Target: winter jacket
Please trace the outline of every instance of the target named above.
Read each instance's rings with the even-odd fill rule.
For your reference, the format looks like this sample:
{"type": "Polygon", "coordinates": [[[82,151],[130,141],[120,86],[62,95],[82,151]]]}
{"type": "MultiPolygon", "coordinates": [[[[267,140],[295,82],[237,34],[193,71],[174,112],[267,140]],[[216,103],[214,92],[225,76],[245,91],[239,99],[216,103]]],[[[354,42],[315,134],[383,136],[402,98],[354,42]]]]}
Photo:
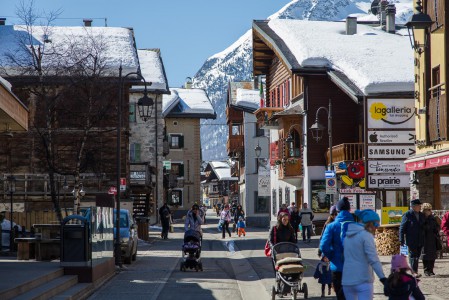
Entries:
{"type": "Polygon", "coordinates": [[[303,226],[308,226],[312,225],[312,221],[314,217],[314,215],[311,209],[309,208],[304,208],[299,212],[300,224],[303,226]]]}
{"type": "Polygon", "coordinates": [[[367,283],[373,283],[374,279],[373,270],[380,279],[385,277],[382,269],[382,265],[377,254],[373,235],[365,229],[363,224],[353,222],[355,223],[349,223],[345,240],[344,241],[344,260],[342,281],[342,285],[352,286],[367,283]]]}
{"type": "Polygon", "coordinates": [[[246,221],[241,220],[243,221],[238,221],[237,224],[237,228],[245,228],[246,227],[245,222],[246,221]]]}
{"type": "Polygon", "coordinates": [[[395,286],[392,285],[392,274],[388,279],[384,287],[384,295],[389,297],[388,300],[409,300],[411,294],[415,300],[424,300],[425,298],[418,286],[415,278],[409,274],[401,274],[399,283],[395,286]]]}
{"type": "Polygon", "coordinates": [[[220,220],[223,220],[229,222],[231,221],[231,212],[232,211],[228,210],[223,209],[220,215],[220,220]]]}
{"type": "Polygon", "coordinates": [[[422,260],[435,260],[437,257],[437,251],[436,246],[437,242],[440,242],[439,237],[439,227],[437,221],[433,215],[429,215],[425,220],[423,224],[424,240],[423,247],[422,260]]]}
{"type": "Polygon", "coordinates": [[[342,272],[343,268],[343,247],[340,236],[341,232],[341,227],[342,223],[355,221],[352,215],[349,211],[341,211],[336,217],[334,221],[328,224],[321,238],[320,244],[320,248],[323,254],[330,260],[331,264],[331,270],[334,272],[342,272]]]}
{"type": "Polygon", "coordinates": [[[425,219],[424,213],[419,212],[419,220],[417,220],[415,214],[413,210],[409,210],[403,215],[399,230],[399,239],[401,244],[406,244],[409,248],[414,249],[418,248],[423,246],[424,240],[423,224],[425,219]]]}
{"type": "MultiPolygon", "coordinates": [[[[444,232],[446,236],[449,236],[449,212],[446,212],[444,216],[443,217],[441,224],[441,230],[444,232]]],[[[449,246],[449,240],[448,238],[447,242],[448,248],[449,246]]]]}
{"type": "Polygon", "coordinates": [[[294,211],[293,211],[290,218],[290,223],[293,228],[294,228],[297,232],[299,228],[300,220],[299,213],[294,211]]]}
{"type": "Polygon", "coordinates": [[[280,209],[277,214],[277,216],[281,215],[279,214],[283,212],[287,214],[288,214],[290,220],[290,213],[288,209],[286,208],[284,209],[280,209]]]}
{"type": "Polygon", "coordinates": [[[332,282],[332,274],[331,272],[329,263],[327,263],[323,261],[321,261],[317,266],[314,274],[314,278],[317,279],[318,279],[318,283],[323,284],[331,284],[332,282]]]}
{"type": "Polygon", "coordinates": [[[168,225],[170,221],[171,213],[171,212],[168,206],[167,205],[163,205],[159,210],[159,212],[161,223],[166,224],[168,225]]]}
{"type": "Polygon", "coordinates": [[[201,225],[203,224],[203,220],[201,216],[199,215],[194,216],[194,212],[193,214],[192,210],[189,210],[186,216],[185,225],[185,231],[192,229],[201,233],[202,232],[201,225]]]}
{"type": "Polygon", "coordinates": [[[281,224],[278,229],[277,226],[273,226],[270,230],[269,235],[269,240],[272,245],[274,245],[281,242],[287,242],[296,243],[296,239],[295,234],[292,227],[289,225],[285,226],[281,224]],[[274,241],[274,228],[277,228],[276,229],[276,241],[274,241]]]}

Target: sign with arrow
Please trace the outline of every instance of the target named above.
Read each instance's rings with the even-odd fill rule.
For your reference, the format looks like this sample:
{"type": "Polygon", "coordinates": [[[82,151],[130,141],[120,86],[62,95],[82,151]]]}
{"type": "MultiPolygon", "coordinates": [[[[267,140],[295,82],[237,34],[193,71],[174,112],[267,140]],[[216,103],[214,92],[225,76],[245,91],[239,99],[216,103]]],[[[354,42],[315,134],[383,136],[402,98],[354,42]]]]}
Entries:
{"type": "Polygon", "coordinates": [[[368,144],[407,144],[414,145],[416,137],[415,131],[384,131],[368,130],[368,144]]]}
{"type": "Polygon", "coordinates": [[[415,154],[415,147],[407,145],[396,146],[392,146],[378,145],[374,146],[368,145],[368,159],[404,159],[415,154]]]}

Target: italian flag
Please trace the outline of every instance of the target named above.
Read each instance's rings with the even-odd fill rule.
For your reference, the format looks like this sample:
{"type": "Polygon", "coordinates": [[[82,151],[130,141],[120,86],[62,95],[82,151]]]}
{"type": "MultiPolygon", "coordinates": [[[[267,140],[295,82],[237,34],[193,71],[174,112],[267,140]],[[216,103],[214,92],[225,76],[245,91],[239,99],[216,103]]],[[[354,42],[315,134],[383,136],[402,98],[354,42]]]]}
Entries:
{"type": "Polygon", "coordinates": [[[263,108],[265,106],[264,103],[264,96],[263,85],[261,81],[260,86],[260,108],[263,108]]]}

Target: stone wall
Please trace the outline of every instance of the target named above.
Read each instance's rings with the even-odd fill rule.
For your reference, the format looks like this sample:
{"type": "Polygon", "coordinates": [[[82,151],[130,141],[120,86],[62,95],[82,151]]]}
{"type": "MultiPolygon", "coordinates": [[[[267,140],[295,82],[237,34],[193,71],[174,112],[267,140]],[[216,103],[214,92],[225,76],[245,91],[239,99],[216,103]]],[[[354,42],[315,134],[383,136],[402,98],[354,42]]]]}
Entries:
{"type": "Polygon", "coordinates": [[[419,184],[410,186],[411,195],[411,199],[419,199],[423,202],[429,203],[435,206],[434,195],[434,190],[433,173],[427,173],[424,171],[417,171],[416,175],[418,180],[419,180],[419,184]]]}

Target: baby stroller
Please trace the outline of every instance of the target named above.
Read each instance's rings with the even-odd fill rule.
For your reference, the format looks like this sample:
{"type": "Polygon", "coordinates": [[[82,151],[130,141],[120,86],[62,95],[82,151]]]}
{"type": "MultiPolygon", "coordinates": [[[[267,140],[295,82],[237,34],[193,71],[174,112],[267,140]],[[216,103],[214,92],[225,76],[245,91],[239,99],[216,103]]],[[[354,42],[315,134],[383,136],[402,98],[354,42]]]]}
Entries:
{"type": "Polygon", "coordinates": [[[201,236],[200,232],[193,230],[187,230],[184,235],[184,242],[182,248],[182,260],[180,266],[180,271],[185,271],[188,269],[194,269],[198,272],[199,270],[203,271],[202,263],[200,258],[201,250],[201,236]]]}
{"type": "Polygon", "coordinates": [[[306,282],[301,284],[305,268],[302,263],[299,247],[295,244],[287,242],[283,242],[277,244],[272,247],[272,257],[276,275],[275,284],[272,288],[272,300],[274,300],[277,294],[284,295],[290,293],[293,300],[297,300],[297,293],[299,292],[304,294],[304,298],[308,299],[308,290],[306,282]]]}

